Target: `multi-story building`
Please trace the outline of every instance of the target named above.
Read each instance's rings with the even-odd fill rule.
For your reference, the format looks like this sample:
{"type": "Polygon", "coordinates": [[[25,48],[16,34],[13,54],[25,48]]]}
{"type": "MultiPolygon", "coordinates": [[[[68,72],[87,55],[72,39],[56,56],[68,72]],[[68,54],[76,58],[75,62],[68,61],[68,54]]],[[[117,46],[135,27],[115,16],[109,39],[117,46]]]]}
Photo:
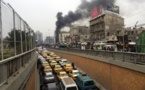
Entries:
{"type": "Polygon", "coordinates": [[[56,44],[55,43],[55,38],[52,36],[47,36],[44,43],[50,45],[56,44]]]}
{"type": "Polygon", "coordinates": [[[70,29],[70,33],[71,43],[84,42],[85,42],[89,41],[90,37],[90,30],[89,32],[90,29],[86,26],[71,26],[70,29]]]}
{"type": "Polygon", "coordinates": [[[61,31],[59,35],[59,42],[62,43],[67,43],[65,38],[71,35],[70,34],[70,33],[65,31],[61,31]]]}
{"type": "Polygon", "coordinates": [[[36,31],[35,34],[35,36],[37,44],[42,44],[43,42],[43,35],[40,31],[36,31]]]}
{"type": "Polygon", "coordinates": [[[91,40],[92,42],[105,39],[106,41],[108,36],[109,38],[115,35],[115,33],[118,29],[122,29],[124,25],[124,18],[122,18],[119,14],[119,7],[112,4],[107,4],[109,5],[105,6],[100,5],[100,7],[97,7],[92,10],[92,19],[90,21],[90,26],[91,40]]]}
{"type": "Polygon", "coordinates": [[[101,15],[91,20],[90,21],[90,28],[91,36],[91,40],[94,41],[100,40],[107,39],[107,37],[109,37],[113,35],[115,35],[115,33],[118,29],[123,28],[124,24],[124,18],[123,18],[117,14],[109,11],[104,11],[104,14],[101,15]]]}

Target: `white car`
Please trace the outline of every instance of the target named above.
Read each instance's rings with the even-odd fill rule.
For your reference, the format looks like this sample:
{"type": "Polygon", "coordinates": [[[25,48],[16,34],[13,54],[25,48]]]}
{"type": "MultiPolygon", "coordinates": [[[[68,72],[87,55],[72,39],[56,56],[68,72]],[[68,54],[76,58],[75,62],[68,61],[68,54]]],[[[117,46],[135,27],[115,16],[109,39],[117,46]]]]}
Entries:
{"type": "Polygon", "coordinates": [[[62,66],[66,65],[68,62],[68,60],[67,59],[63,59],[59,61],[59,64],[62,66]]]}
{"type": "Polygon", "coordinates": [[[52,72],[47,72],[46,74],[45,72],[44,81],[45,85],[47,83],[51,83],[55,82],[54,75],[53,76],[52,72]]]}

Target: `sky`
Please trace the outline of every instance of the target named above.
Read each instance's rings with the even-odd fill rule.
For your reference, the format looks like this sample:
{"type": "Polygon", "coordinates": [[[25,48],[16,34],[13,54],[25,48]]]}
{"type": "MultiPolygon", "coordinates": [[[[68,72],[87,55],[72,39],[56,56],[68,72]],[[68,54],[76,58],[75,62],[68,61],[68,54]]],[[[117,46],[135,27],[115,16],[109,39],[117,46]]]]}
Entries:
{"type": "MultiPolygon", "coordinates": [[[[55,24],[56,20],[56,16],[57,12],[63,12],[63,15],[66,15],[71,9],[71,11],[75,11],[77,7],[81,4],[81,0],[2,0],[5,2],[10,4],[15,10],[29,25],[34,31],[36,31],[38,30],[42,32],[44,38],[49,35],[52,36],[54,35],[55,28],[56,28],[55,24]]],[[[125,18],[125,26],[134,26],[137,21],[139,21],[139,23],[141,23],[145,22],[144,18],[145,14],[145,1],[143,0],[116,0],[115,4],[119,6],[120,8],[120,15],[125,18]]],[[[91,0],[87,0],[89,1],[91,0]]]]}

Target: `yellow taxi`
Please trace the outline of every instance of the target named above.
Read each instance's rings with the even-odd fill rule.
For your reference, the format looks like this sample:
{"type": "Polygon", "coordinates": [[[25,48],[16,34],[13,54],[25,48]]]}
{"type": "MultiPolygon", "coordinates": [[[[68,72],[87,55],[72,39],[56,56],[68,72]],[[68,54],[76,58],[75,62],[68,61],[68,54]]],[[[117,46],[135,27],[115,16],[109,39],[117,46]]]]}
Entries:
{"type": "Polygon", "coordinates": [[[48,62],[47,61],[43,61],[42,63],[42,67],[45,68],[46,66],[50,66],[48,62]]]}
{"type": "Polygon", "coordinates": [[[54,57],[52,56],[56,54],[54,52],[50,52],[49,56],[54,57]]]}
{"type": "Polygon", "coordinates": [[[52,72],[52,68],[49,66],[45,66],[43,70],[45,73],[48,72],[52,72]]]}
{"type": "Polygon", "coordinates": [[[61,60],[61,57],[57,56],[56,58],[55,56],[55,61],[58,62],[61,60]]]}
{"type": "Polygon", "coordinates": [[[63,67],[66,72],[70,72],[74,69],[73,68],[71,64],[67,64],[63,66],[63,67]]]}
{"type": "Polygon", "coordinates": [[[47,58],[48,54],[47,56],[47,53],[42,53],[42,56],[45,58],[47,58]]]}
{"type": "Polygon", "coordinates": [[[60,65],[55,65],[54,68],[54,72],[57,73],[64,70],[62,68],[60,65]]]}
{"type": "Polygon", "coordinates": [[[54,66],[58,64],[54,59],[53,61],[51,61],[50,65],[53,69],[54,66]]]}
{"type": "Polygon", "coordinates": [[[59,82],[62,78],[66,78],[69,77],[65,71],[60,71],[62,72],[57,73],[57,75],[59,82]]]}
{"type": "Polygon", "coordinates": [[[81,74],[80,73],[78,70],[71,70],[73,71],[69,72],[69,76],[73,78],[74,79],[76,79],[77,76],[81,74]]]}

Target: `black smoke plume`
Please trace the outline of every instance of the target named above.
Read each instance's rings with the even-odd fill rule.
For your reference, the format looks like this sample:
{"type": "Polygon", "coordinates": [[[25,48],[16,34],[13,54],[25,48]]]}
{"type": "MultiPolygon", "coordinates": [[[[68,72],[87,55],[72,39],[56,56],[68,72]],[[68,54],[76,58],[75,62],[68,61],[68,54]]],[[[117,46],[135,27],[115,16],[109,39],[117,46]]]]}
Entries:
{"type": "Polygon", "coordinates": [[[56,26],[55,35],[56,39],[56,43],[60,42],[59,41],[59,35],[60,31],[63,27],[68,26],[72,23],[80,19],[86,18],[90,17],[91,13],[91,10],[95,8],[96,7],[100,7],[98,6],[103,5],[104,7],[108,5],[108,4],[112,4],[116,1],[114,0],[92,0],[89,2],[86,0],[82,0],[82,2],[78,7],[75,12],[71,11],[69,11],[67,15],[63,16],[62,12],[58,12],[56,18],[57,16],[56,26]]]}

